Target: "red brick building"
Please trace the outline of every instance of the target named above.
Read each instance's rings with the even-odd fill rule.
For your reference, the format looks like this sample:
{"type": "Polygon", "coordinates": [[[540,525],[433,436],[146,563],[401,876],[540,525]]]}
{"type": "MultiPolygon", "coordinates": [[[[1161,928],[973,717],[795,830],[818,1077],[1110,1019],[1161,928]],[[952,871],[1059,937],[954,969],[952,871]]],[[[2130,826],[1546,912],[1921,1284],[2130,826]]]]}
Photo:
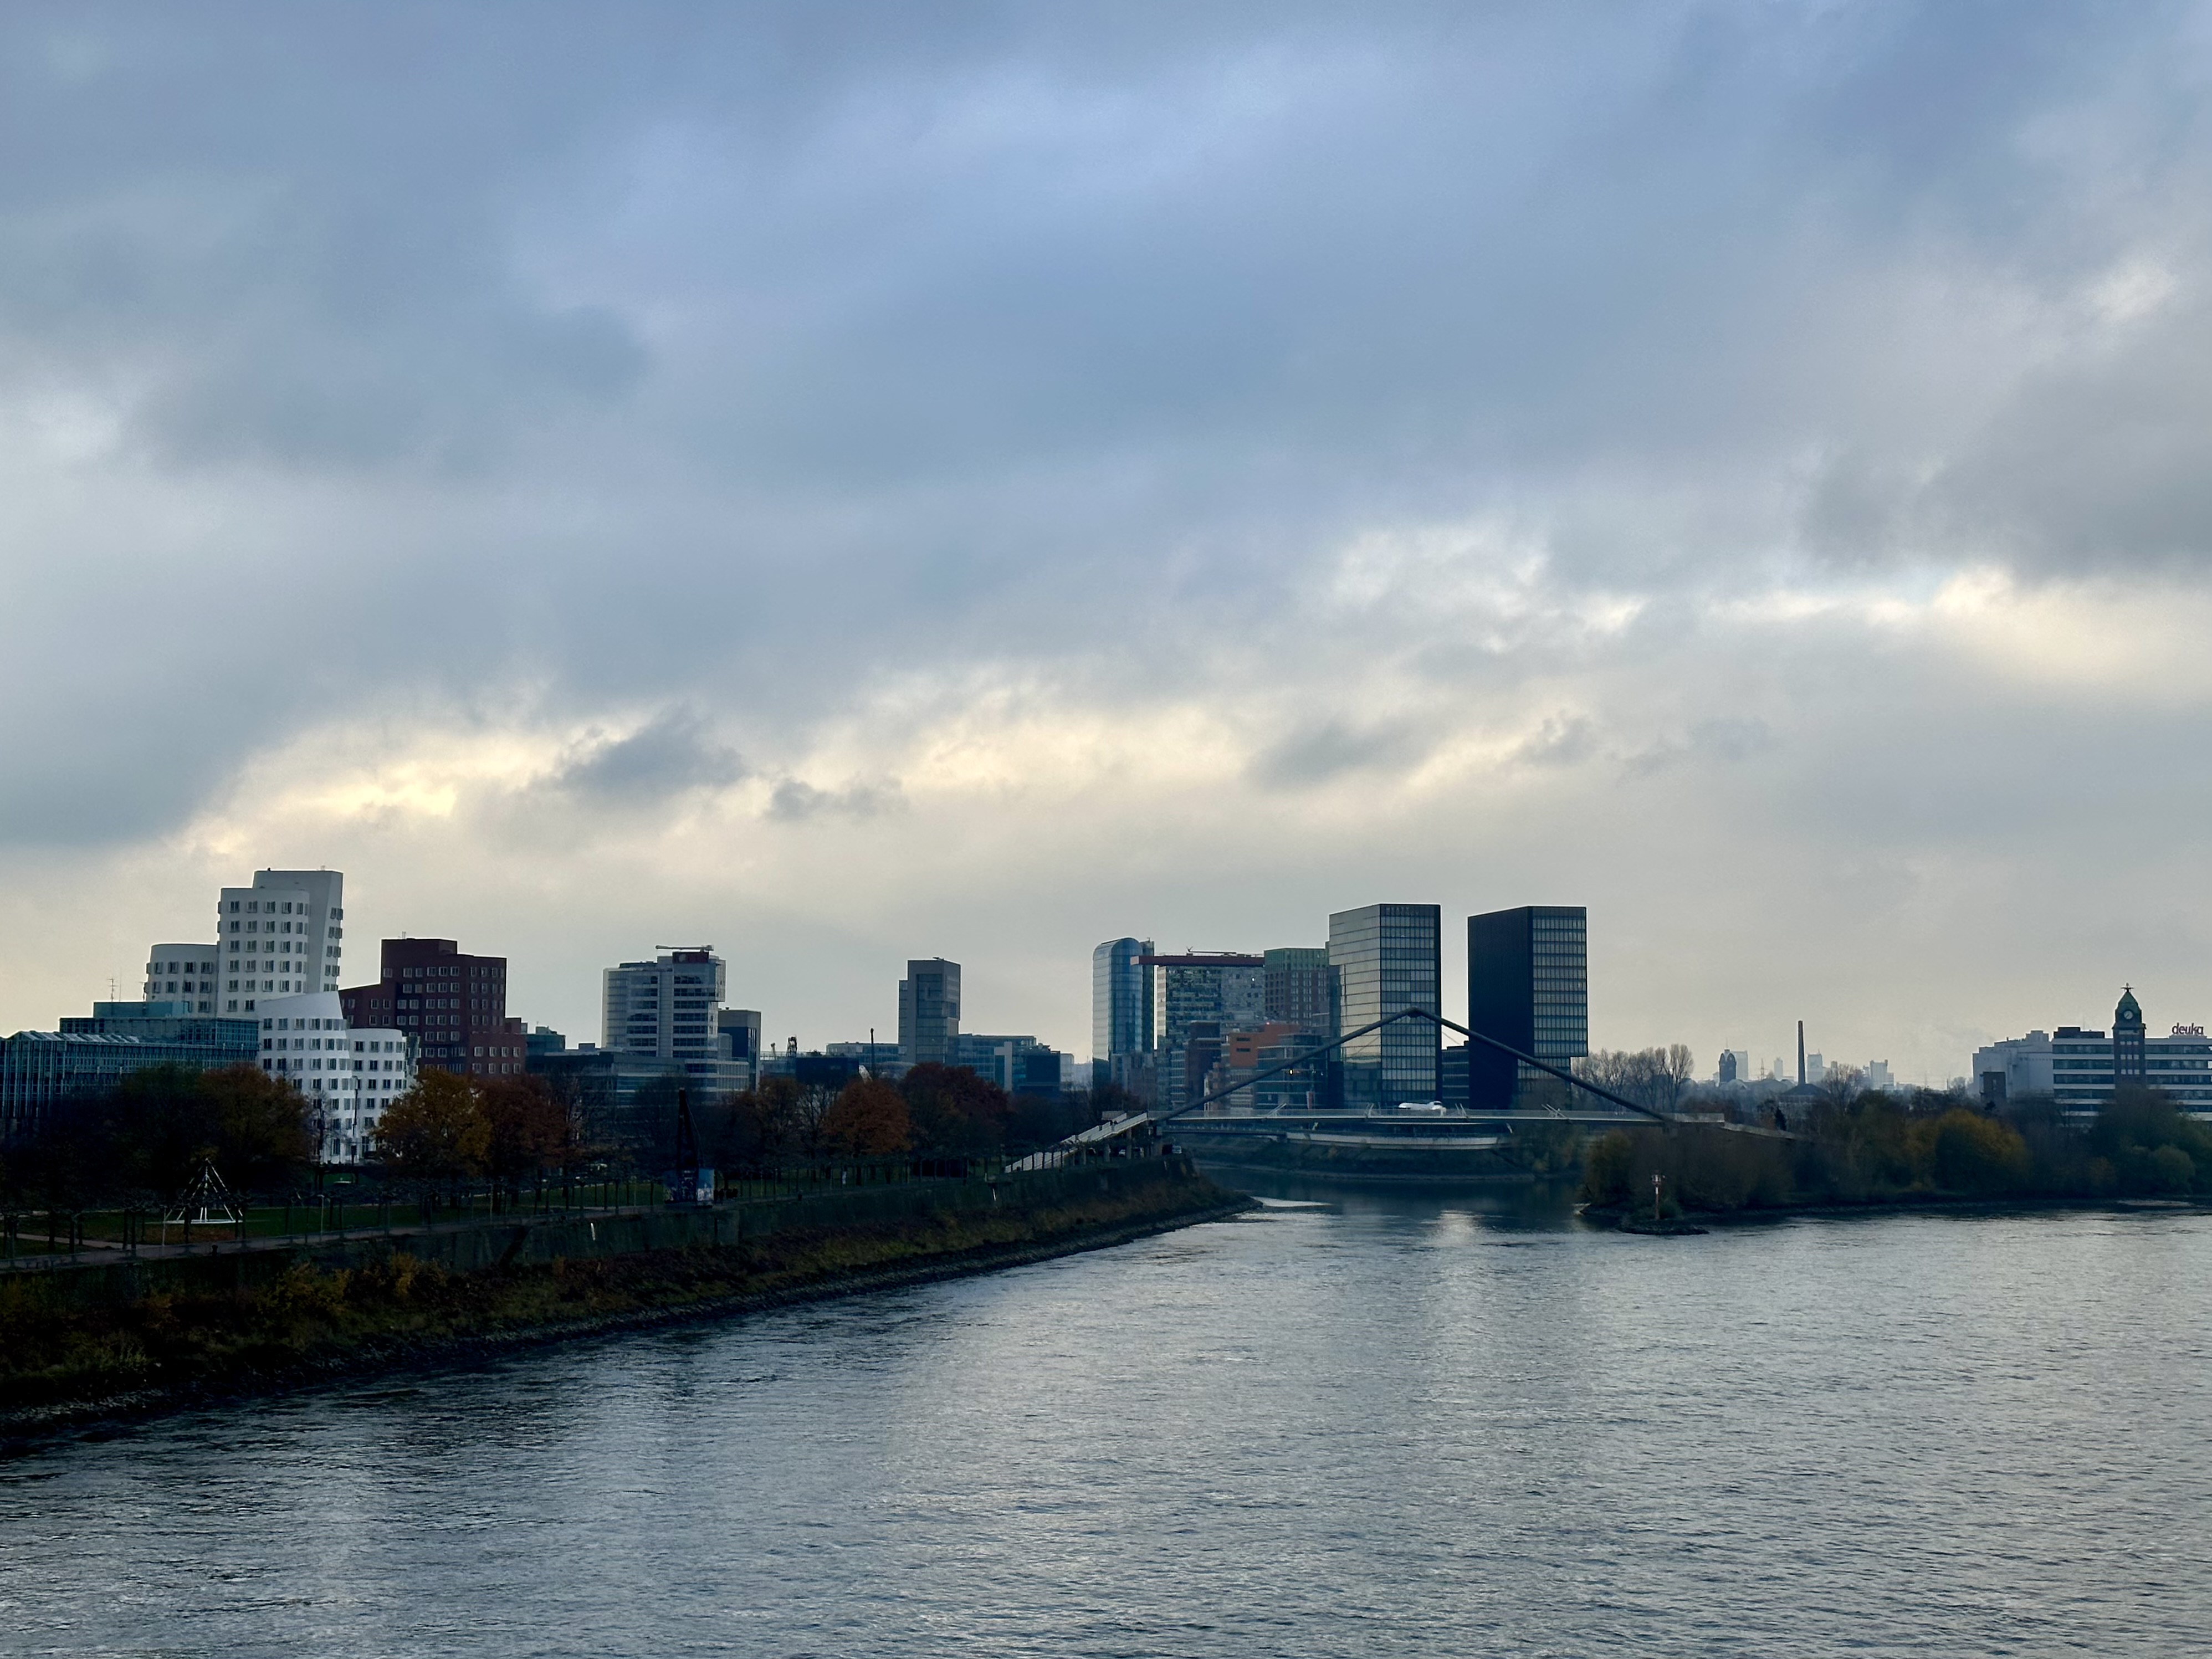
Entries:
{"type": "Polygon", "coordinates": [[[520,1076],[525,1072],[525,1022],[506,1016],[506,958],[460,953],[453,939],[402,939],[382,941],[379,982],[341,990],[342,1004],[349,1024],[399,1028],[417,1040],[420,1064],[481,1079],[520,1076]]]}

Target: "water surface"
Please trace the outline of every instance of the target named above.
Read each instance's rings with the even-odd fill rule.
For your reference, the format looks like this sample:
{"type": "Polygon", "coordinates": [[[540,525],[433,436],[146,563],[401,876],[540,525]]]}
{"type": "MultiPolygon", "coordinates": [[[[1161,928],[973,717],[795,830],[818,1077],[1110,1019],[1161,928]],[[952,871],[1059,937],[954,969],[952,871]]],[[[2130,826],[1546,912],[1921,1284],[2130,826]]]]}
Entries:
{"type": "Polygon", "coordinates": [[[2212,1597],[2210,1217],[2172,1213],[1813,1220],[1665,1242],[1583,1231],[1527,1197],[1324,1189],[1333,1206],[1290,1208],[990,1277],[538,1352],[496,1363],[177,1417],[0,1462],[0,1652],[256,1656],[763,1655],[2178,1654],[2206,1650],[2212,1597]]]}

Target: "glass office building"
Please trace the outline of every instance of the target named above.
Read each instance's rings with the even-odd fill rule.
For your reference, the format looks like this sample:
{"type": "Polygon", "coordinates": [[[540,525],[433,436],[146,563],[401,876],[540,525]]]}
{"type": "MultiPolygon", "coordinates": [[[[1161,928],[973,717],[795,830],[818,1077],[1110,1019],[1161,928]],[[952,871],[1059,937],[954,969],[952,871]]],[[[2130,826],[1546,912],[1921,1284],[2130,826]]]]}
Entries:
{"type": "Polygon", "coordinates": [[[1256,1030],[1265,1023],[1265,975],[1261,957],[1235,952],[1193,952],[1172,955],[1148,955],[1139,959],[1149,977],[1158,1106],[1176,1110],[1202,1097],[1204,1080],[1228,1031],[1256,1030]]]}
{"type": "Polygon", "coordinates": [[[1268,1021],[1293,1024],[1310,1031],[1334,1036],[1336,997],[1334,976],[1326,947],[1270,948],[1263,952],[1265,983],[1265,1015],[1268,1021]]]}
{"type": "MultiPolygon", "coordinates": [[[[1335,975],[1339,1032],[1347,1032],[1410,1008],[1440,1015],[1440,906],[1414,904],[1376,904],[1331,915],[1328,961],[1335,975]]],[[[1430,1019],[1403,1020],[1346,1044],[1340,1051],[1344,1105],[1352,1109],[1439,1098],[1439,1027],[1430,1019]]]]}
{"type": "MultiPolygon", "coordinates": [[[[1587,912],[1584,907],[1528,906],[1468,918],[1469,1029],[1564,1069],[1588,1053],[1587,912]]],[[[1469,1103],[1478,1109],[1510,1109],[1544,1073],[1480,1042],[1470,1045],[1469,1103]]]]}
{"type": "Polygon", "coordinates": [[[1093,952],[1093,1030],[1091,1054],[1094,1062],[1109,1062],[1094,1074],[1102,1079],[1110,1074],[1110,1061],[1119,1056],[1143,1054],[1152,1048],[1152,1000],[1143,959],[1154,952],[1153,943],[1124,937],[1097,945],[1093,952]]]}

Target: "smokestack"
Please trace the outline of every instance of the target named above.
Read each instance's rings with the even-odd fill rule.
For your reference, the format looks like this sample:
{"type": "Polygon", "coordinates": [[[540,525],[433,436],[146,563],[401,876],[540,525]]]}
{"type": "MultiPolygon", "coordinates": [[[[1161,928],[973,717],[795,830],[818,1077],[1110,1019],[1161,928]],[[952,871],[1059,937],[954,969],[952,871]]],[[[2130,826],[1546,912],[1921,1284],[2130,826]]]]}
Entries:
{"type": "Polygon", "coordinates": [[[1807,1083],[1805,1050],[1804,1023],[1801,1018],[1797,1023],[1797,1083],[1802,1086],[1807,1083]]]}

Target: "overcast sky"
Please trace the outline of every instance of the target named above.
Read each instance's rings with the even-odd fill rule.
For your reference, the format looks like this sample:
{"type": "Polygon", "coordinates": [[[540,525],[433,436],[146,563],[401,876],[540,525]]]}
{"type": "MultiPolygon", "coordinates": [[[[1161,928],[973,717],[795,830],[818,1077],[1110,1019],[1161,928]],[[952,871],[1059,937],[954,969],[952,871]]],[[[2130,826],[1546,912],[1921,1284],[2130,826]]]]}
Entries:
{"type": "Polygon", "coordinates": [[[731,998],[806,1045],[892,1030],[902,960],[940,953],[966,964],[965,1025],[1088,1050],[1090,947],[1126,933],[1178,950],[1322,943],[1328,911],[1383,899],[1443,905],[1447,1009],[1463,1008],[1465,915],[1524,902],[1590,907],[1593,1040],[1784,1053],[1801,1016],[1816,1049],[1941,1080],[1986,1038],[2066,1021],[2100,1024],[2132,981],[2154,1026],[2212,1018],[2206,719],[2212,708],[2212,11],[2160,3],[1295,4],[422,6],[11,5],[0,14],[0,651],[1,1030],[44,1026],[137,979],[147,944],[208,933],[216,889],[265,865],[345,871],[349,983],[404,930],[510,957],[513,1012],[596,1040],[599,969],[664,945],[711,941],[731,962],[731,998]]]}

